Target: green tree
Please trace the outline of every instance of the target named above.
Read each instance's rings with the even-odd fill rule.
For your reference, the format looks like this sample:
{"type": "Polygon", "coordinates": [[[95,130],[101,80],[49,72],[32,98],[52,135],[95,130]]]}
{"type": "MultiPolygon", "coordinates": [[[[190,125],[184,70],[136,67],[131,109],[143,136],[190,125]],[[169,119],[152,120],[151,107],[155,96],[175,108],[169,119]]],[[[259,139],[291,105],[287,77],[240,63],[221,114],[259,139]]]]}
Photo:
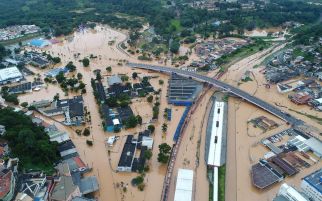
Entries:
{"type": "Polygon", "coordinates": [[[106,71],[109,73],[113,72],[112,71],[112,67],[111,66],[107,66],[109,67],[106,67],[106,71]]]}
{"type": "Polygon", "coordinates": [[[180,44],[178,40],[175,40],[171,43],[170,47],[170,51],[175,54],[178,53],[180,46],[180,44]]]}
{"type": "Polygon", "coordinates": [[[147,97],[147,101],[150,103],[152,103],[153,99],[153,96],[151,95],[147,97]]]}
{"type": "Polygon", "coordinates": [[[6,108],[4,109],[0,109],[0,124],[6,126],[6,133],[2,137],[8,141],[11,152],[12,157],[18,157],[20,162],[19,164],[25,167],[42,170],[42,168],[48,169],[52,169],[53,165],[58,159],[57,146],[57,142],[50,142],[48,136],[45,131],[43,127],[34,125],[30,117],[25,115],[23,112],[15,112],[10,108],[6,108]]]}
{"type": "Polygon", "coordinates": [[[153,154],[151,150],[146,150],[144,153],[144,158],[148,160],[150,160],[151,159],[153,154]]]}
{"type": "Polygon", "coordinates": [[[90,60],[88,58],[84,58],[82,61],[84,67],[88,67],[90,64],[90,60]]]}
{"type": "Polygon", "coordinates": [[[165,133],[166,132],[168,127],[166,123],[163,123],[162,126],[162,132],[165,133]]]}
{"type": "Polygon", "coordinates": [[[150,125],[149,124],[148,129],[152,134],[155,130],[155,126],[153,125],[150,125]]]}
{"type": "Polygon", "coordinates": [[[70,72],[74,72],[76,70],[76,66],[73,64],[74,63],[70,61],[66,66],[66,67],[69,71],[70,72]]]}
{"type": "Polygon", "coordinates": [[[122,81],[125,82],[129,80],[129,77],[126,75],[122,75],[121,78],[122,81]]]}
{"type": "Polygon", "coordinates": [[[53,57],[51,60],[56,64],[60,63],[61,62],[61,58],[57,57],[53,57]]]}
{"type": "Polygon", "coordinates": [[[141,125],[142,125],[142,117],[139,115],[136,116],[138,124],[141,125]]]}
{"type": "Polygon", "coordinates": [[[28,106],[28,102],[24,102],[20,104],[22,107],[26,108],[28,106]]]}
{"type": "Polygon", "coordinates": [[[77,79],[80,80],[84,77],[83,76],[81,73],[77,73],[77,79]]]}
{"type": "Polygon", "coordinates": [[[101,73],[99,72],[97,72],[96,75],[96,80],[101,81],[102,79],[101,73]]]}
{"type": "Polygon", "coordinates": [[[63,83],[66,79],[63,72],[61,72],[57,75],[55,76],[57,77],[55,77],[58,83],[63,83]]]}
{"type": "Polygon", "coordinates": [[[159,80],[159,84],[162,85],[164,84],[164,81],[163,80],[159,80]]]}
{"type": "Polygon", "coordinates": [[[169,161],[171,151],[171,147],[166,143],[163,143],[159,145],[158,161],[159,162],[165,164],[169,161]]]}
{"type": "Polygon", "coordinates": [[[89,136],[90,135],[90,131],[89,128],[85,128],[83,132],[84,137],[85,136],[89,136]]]}
{"type": "Polygon", "coordinates": [[[131,116],[125,120],[124,124],[125,126],[125,128],[133,128],[137,126],[138,122],[137,117],[132,115],[133,116],[131,116]]]}
{"type": "Polygon", "coordinates": [[[132,73],[132,78],[135,80],[138,76],[139,75],[135,72],[132,73]]]}

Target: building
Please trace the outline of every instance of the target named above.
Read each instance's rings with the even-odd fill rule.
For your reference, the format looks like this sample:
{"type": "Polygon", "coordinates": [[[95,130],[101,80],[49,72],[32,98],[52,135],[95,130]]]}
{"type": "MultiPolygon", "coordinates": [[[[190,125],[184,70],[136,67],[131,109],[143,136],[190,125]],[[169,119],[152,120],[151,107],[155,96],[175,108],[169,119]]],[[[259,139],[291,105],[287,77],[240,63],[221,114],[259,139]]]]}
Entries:
{"type": "Polygon", "coordinates": [[[31,65],[39,68],[46,68],[50,63],[46,58],[42,57],[34,57],[30,62],[31,65]]]}
{"type": "Polygon", "coordinates": [[[104,117],[104,127],[106,131],[111,132],[121,129],[123,126],[124,121],[126,121],[129,117],[134,115],[132,110],[129,106],[125,107],[111,108],[104,104],[103,106],[102,104],[101,110],[104,117]]]}
{"type": "Polygon", "coordinates": [[[113,85],[119,85],[123,83],[121,79],[118,75],[113,75],[112,77],[111,75],[108,79],[108,83],[109,87],[113,85]]]}
{"type": "Polygon", "coordinates": [[[77,126],[84,122],[85,118],[84,119],[84,114],[83,97],[81,96],[75,96],[71,99],[68,99],[58,100],[56,104],[56,105],[57,108],[61,108],[64,113],[65,119],[64,124],[69,125],[75,125],[77,126]]]}
{"type": "Polygon", "coordinates": [[[45,130],[47,133],[47,134],[52,142],[54,141],[60,143],[62,143],[66,141],[70,140],[69,136],[66,132],[58,130],[58,128],[54,125],[49,125],[49,126],[45,128],[45,130]]]}
{"type": "Polygon", "coordinates": [[[206,150],[205,155],[206,153],[205,159],[207,163],[208,164],[206,165],[219,167],[225,163],[226,153],[225,155],[226,146],[226,142],[227,124],[226,120],[227,116],[227,107],[225,103],[223,102],[216,101],[214,100],[207,126],[206,135],[207,141],[206,150]]]}
{"type": "Polygon", "coordinates": [[[81,193],[79,187],[73,183],[73,180],[71,176],[67,176],[63,175],[64,176],[60,176],[58,180],[57,180],[49,198],[50,201],[70,201],[74,198],[73,197],[81,196],[81,193]]]}
{"type": "Polygon", "coordinates": [[[312,137],[308,139],[304,142],[316,156],[322,159],[322,142],[319,140],[313,137],[312,137]]]}
{"type": "Polygon", "coordinates": [[[179,169],[178,172],[178,174],[176,182],[176,187],[175,192],[174,201],[192,201],[193,187],[193,177],[194,175],[193,170],[185,169],[179,169]]]}
{"type": "Polygon", "coordinates": [[[274,201],[282,201],[284,199],[286,201],[309,201],[305,196],[300,193],[294,188],[293,187],[288,185],[289,184],[283,183],[285,184],[282,184],[277,195],[273,200],[274,201]]]}
{"type": "Polygon", "coordinates": [[[291,95],[289,95],[289,99],[296,104],[305,104],[309,102],[312,98],[310,94],[306,92],[301,92],[291,95]]]}
{"type": "Polygon", "coordinates": [[[320,169],[303,178],[302,182],[301,183],[301,188],[304,194],[308,197],[310,201],[322,201],[322,169],[320,169]]]}
{"type": "Polygon", "coordinates": [[[0,84],[5,84],[14,82],[18,82],[22,80],[23,79],[23,75],[22,74],[17,67],[12,67],[8,68],[0,69],[0,84]]]}
{"type": "Polygon", "coordinates": [[[4,135],[4,134],[6,131],[5,126],[1,125],[0,126],[0,136],[4,135]]]}
{"type": "Polygon", "coordinates": [[[169,104],[180,105],[188,106],[192,105],[192,104],[201,91],[203,86],[198,82],[194,80],[186,78],[183,77],[176,74],[172,74],[170,80],[169,78],[168,95],[168,102],[169,104]]]}
{"type": "Polygon", "coordinates": [[[264,189],[269,187],[274,184],[283,180],[284,178],[282,174],[284,173],[278,169],[273,163],[261,159],[259,162],[259,163],[252,165],[251,170],[251,172],[252,182],[254,186],[260,189],[264,189]]]}
{"type": "Polygon", "coordinates": [[[72,155],[72,158],[74,154],[77,153],[76,147],[75,147],[74,143],[70,140],[69,140],[62,143],[58,146],[58,150],[60,153],[61,157],[65,157],[69,155],[72,155]]]}
{"type": "Polygon", "coordinates": [[[145,151],[146,151],[153,148],[153,140],[150,136],[150,131],[146,130],[147,131],[140,132],[137,139],[135,139],[133,135],[128,135],[122,151],[120,159],[118,165],[117,170],[121,172],[136,172],[142,170],[145,166],[146,159],[145,156],[145,151]],[[136,151],[140,150],[140,153],[138,157],[135,157],[138,152],[136,151]]]}
{"type": "Polygon", "coordinates": [[[8,169],[4,169],[0,171],[0,200],[3,201],[10,201],[12,200],[14,196],[15,186],[15,178],[12,171],[8,169]]]}

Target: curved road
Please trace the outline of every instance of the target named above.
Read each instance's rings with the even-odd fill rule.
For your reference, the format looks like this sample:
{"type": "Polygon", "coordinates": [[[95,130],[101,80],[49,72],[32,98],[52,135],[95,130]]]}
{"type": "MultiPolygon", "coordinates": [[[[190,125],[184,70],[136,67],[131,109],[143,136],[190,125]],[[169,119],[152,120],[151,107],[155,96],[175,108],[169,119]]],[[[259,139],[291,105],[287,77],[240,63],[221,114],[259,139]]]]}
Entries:
{"type": "Polygon", "coordinates": [[[197,80],[202,82],[206,82],[225,91],[229,92],[255,105],[280,118],[281,119],[293,125],[299,125],[304,123],[300,120],[296,118],[274,106],[256,97],[251,95],[246,92],[239,89],[235,87],[215,79],[192,72],[182,70],[174,68],[160,66],[145,64],[134,63],[128,62],[128,66],[135,68],[139,68],[149,70],[157,71],[165,73],[175,73],[179,75],[197,80]]]}

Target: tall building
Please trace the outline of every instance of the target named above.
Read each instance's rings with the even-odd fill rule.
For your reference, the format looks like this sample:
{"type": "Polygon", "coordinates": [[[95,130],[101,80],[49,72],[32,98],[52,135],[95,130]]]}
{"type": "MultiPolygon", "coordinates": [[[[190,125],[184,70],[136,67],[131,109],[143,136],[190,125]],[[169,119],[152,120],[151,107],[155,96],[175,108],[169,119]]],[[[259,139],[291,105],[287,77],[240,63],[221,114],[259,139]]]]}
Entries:
{"type": "Polygon", "coordinates": [[[320,169],[307,176],[303,179],[301,184],[301,188],[305,194],[309,197],[310,201],[322,201],[322,169],[320,169]]]}
{"type": "Polygon", "coordinates": [[[306,198],[294,188],[293,187],[288,185],[289,184],[283,183],[285,184],[282,184],[277,195],[274,199],[274,201],[310,201],[306,198]]]}

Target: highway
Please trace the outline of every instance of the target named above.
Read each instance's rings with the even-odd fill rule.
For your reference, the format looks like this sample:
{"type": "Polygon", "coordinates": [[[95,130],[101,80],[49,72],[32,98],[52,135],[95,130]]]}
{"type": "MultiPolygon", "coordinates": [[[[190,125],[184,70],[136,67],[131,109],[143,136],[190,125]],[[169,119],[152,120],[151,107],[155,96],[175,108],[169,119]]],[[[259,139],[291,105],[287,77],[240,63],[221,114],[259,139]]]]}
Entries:
{"type": "Polygon", "coordinates": [[[250,94],[235,87],[215,79],[193,72],[186,71],[179,69],[167,67],[153,65],[145,64],[133,63],[129,62],[127,65],[133,68],[137,68],[149,70],[156,71],[164,73],[169,73],[169,74],[173,73],[202,82],[206,82],[214,86],[237,96],[255,105],[285,121],[293,125],[299,125],[304,123],[304,122],[296,118],[274,106],[254,96],[250,95],[250,94]]]}

